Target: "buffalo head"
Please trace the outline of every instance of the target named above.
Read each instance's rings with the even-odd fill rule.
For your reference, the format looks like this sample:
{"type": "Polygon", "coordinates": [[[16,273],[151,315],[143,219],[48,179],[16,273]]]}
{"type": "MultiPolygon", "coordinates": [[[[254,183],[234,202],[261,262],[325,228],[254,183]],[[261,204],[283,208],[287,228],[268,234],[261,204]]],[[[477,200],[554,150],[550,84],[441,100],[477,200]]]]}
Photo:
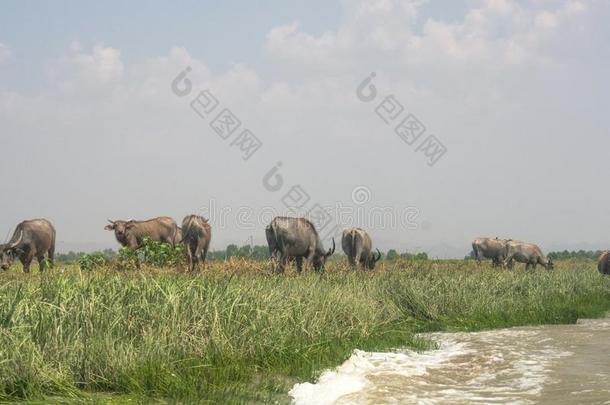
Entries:
{"type": "Polygon", "coordinates": [[[314,255],[312,263],[316,271],[320,271],[324,269],[325,263],[328,258],[335,252],[336,247],[334,238],[332,238],[332,248],[325,252],[321,249],[318,249],[314,255]]]}
{"type": "Polygon", "coordinates": [[[119,220],[115,221],[109,220],[110,225],[106,225],[104,229],[110,231],[114,231],[116,239],[120,243],[125,246],[129,244],[129,230],[134,227],[133,221],[127,221],[119,220]]]}
{"type": "Polygon", "coordinates": [[[369,256],[366,264],[369,269],[372,270],[375,268],[376,263],[380,260],[382,255],[378,248],[377,250],[376,248],[377,253],[377,257],[374,252],[370,255],[369,256]]]}
{"type": "Polygon", "coordinates": [[[5,244],[0,245],[0,268],[4,271],[8,270],[12,264],[15,257],[17,253],[18,246],[21,242],[23,237],[23,232],[21,232],[17,241],[11,243],[5,244]]]}

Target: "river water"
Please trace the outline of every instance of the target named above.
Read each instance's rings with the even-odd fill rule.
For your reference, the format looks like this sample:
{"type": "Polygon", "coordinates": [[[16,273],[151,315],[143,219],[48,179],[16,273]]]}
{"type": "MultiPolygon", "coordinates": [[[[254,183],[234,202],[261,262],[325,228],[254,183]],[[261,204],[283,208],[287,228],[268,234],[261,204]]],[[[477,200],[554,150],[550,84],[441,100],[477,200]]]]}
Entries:
{"type": "Polygon", "coordinates": [[[503,403],[523,404],[538,403],[561,404],[610,404],[610,319],[582,320],[574,325],[558,325],[534,327],[524,327],[472,333],[439,333],[424,335],[438,343],[438,349],[420,353],[405,350],[392,353],[370,353],[356,350],[350,359],[336,369],[324,372],[315,384],[305,383],[295,385],[290,392],[295,405],[310,404],[405,404],[415,403],[428,404],[451,403],[503,403]]]}

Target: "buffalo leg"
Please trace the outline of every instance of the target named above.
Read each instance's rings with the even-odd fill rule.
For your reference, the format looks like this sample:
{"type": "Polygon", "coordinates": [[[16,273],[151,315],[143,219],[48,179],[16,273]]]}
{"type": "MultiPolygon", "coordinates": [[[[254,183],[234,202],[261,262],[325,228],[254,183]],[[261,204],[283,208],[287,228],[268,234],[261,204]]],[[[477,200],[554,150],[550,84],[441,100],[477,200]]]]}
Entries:
{"type": "Polygon", "coordinates": [[[47,254],[48,254],[49,262],[51,268],[54,268],[54,249],[55,249],[53,245],[49,250],[47,254]]]}
{"type": "Polygon", "coordinates": [[[202,254],[202,259],[204,271],[206,268],[206,261],[207,255],[209,248],[209,238],[207,242],[204,246],[202,254]]]}
{"type": "Polygon", "coordinates": [[[193,267],[193,259],[192,254],[190,248],[190,246],[187,246],[187,257],[188,267],[189,271],[192,271],[193,267]]]}
{"type": "Polygon", "coordinates": [[[478,249],[473,249],[474,259],[476,260],[477,264],[477,265],[481,265],[481,256],[477,250],[478,249]]]}
{"type": "Polygon", "coordinates": [[[205,246],[203,241],[201,239],[197,244],[194,254],[194,256],[197,266],[197,271],[199,268],[199,264],[202,258],[203,253],[205,246]]]}
{"type": "Polygon", "coordinates": [[[303,261],[303,257],[298,257],[295,259],[296,263],[296,268],[298,273],[300,274],[302,271],[303,261]]]}
{"type": "Polygon", "coordinates": [[[270,252],[270,259],[271,269],[272,273],[278,273],[279,269],[279,252],[278,250],[274,250],[270,252]]]}
{"type": "Polygon", "coordinates": [[[197,250],[198,250],[197,246],[193,246],[193,244],[189,245],[190,267],[190,272],[194,272],[198,266],[198,259],[197,250]]]}
{"type": "Polygon", "coordinates": [[[273,272],[278,274],[283,272],[282,261],[282,253],[278,250],[276,250],[273,255],[273,259],[271,261],[273,268],[273,272]]]}
{"type": "Polygon", "coordinates": [[[30,271],[30,266],[32,261],[34,257],[34,255],[30,253],[27,253],[23,259],[22,258],[23,270],[25,273],[29,273],[30,271]]]}
{"type": "Polygon", "coordinates": [[[308,266],[310,266],[313,264],[313,260],[315,253],[316,252],[312,249],[311,248],[308,252],[306,259],[308,266]]]}
{"type": "Polygon", "coordinates": [[[189,247],[190,266],[189,270],[190,272],[194,272],[198,266],[198,262],[197,249],[192,247],[189,247]]]}
{"type": "Polygon", "coordinates": [[[43,272],[45,270],[46,270],[45,256],[44,255],[40,255],[36,257],[39,264],[39,268],[40,272],[43,272]]]}
{"type": "Polygon", "coordinates": [[[207,247],[203,249],[201,256],[201,260],[203,267],[204,271],[206,268],[206,263],[207,251],[208,251],[207,247]]]}
{"type": "Polygon", "coordinates": [[[282,254],[279,261],[278,272],[278,273],[283,274],[285,271],[286,266],[288,261],[288,257],[286,255],[282,254]]]}
{"type": "Polygon", "coordinates": [[[277,256],[274,251],[270,255],[271,272],[274,273],[278,272],[277,271],[277,256]]]}

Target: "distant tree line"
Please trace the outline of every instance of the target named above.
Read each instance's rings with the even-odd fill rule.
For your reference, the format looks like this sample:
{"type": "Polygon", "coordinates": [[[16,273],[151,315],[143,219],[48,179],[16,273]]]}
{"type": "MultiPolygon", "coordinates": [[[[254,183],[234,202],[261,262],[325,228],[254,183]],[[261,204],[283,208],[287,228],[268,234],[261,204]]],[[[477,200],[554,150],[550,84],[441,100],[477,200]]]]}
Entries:
{"type": "Polygon", "coordinates": [[[426,252],[415,253],[411,253],[406,251],[400,254],[394,249],[390,249],[385,256],[385,260],[394,261],[398,259],[415,260],[428,260],[428,256],[426,252]]]}
{"type": "Polygon", "coordinates": [[[571,251],[566,250],[559,252],[550,252],[547,256],[554,260],[570,259],[587,260],[585,259],[594,260],[598,260],[599,256],[604,252],[602,250],[590,251],[581,250],[575,251],[571,251]]]}
{"type": "Polygon", "coordinates": [[[208,258],[211,260],[224,260],[234,258],[246,258],[254,260],[266,260],[270,258],[269,249],[266,245],[245,245],[240,247],[235,244],[230,244],[223,250],[217,250],[208,252],[208,258]]]}
{"type": "MultiPolygon", "coordinates": [[[[234,258],[241,258],[255,260],[267,260],[270,258],[269,249],[266,245],[245,245],[240,247],[235,244],[231,244],[222,250],[208,251],[207,260],[218,261],[234,258]]],[[[400,253],[395,249],[391,249],[383,256],[386,260],[393,261],[400,259],[413,260],[428,260],[428,256],[426,252],[414,253],[406,252],[400,253]]],[[[56,260],[60,262],[69,263],[77,262],[87,253],[70,251],[67,253],[60,253],[56,255],[56,260]]],[[[113,259],[117,256],[117,252],[111,249],[106,249],[100,252],[94,252],[101,254],[109,260],[113,259]]],[[[344,256],[341,253],[337,252],[332,259],[335,260],[340,259],[344,256]]]]}
{"type": "MultiPolygon", "coordinates": [[[[255,260],[266,260],[270,257],[268,247],[264,245],[246,245],[239,247],[234,244],[229,244],[225,250],[217,250],[208,252],[207,258],[210,260],[224,260],[232,258],[247,258],[255,260]]],[[[84,256],[88,254],[84,252],[78,252],[70,251],[67,253],[60,253],[56,254],[56,260],[60,262],[69,263],[74,263],[79,261],[84,256]]],[[[93,253],[102,255],[110,260],[117,256],[117,252],[111,249],[106,249],[102,251],[94,252],[93,253]]]]}
{"type": "MultiPolygon", "coordinates": [[[[55,256],[55,260],[61,262],[67,263],[71,263],[78,262],[83,256],[88,253],[82,252],[76,252],[70,251],[67,253],[57,253],[55,256]]],[[[112,249],[106,249],[102,251],[93,252],[96,253],[100,253],[108,259],[113,259],[118,253],[112,249]]]]}

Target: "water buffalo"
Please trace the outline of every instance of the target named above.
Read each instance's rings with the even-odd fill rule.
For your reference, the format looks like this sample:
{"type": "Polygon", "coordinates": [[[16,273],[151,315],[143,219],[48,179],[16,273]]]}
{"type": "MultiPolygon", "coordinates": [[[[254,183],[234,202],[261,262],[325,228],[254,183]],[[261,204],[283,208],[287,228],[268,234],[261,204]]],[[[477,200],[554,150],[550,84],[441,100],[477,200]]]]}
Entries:
{"type": "Polygon", "coordinates": [[[144,221],[137,221],[133,220],[127,221],[119,220],[115,221],[109,220],[110,225],[105,226],[104,230],[114,231],[116,239],[122,246],[130,248],[134,250],[139,249],[142,245],[144,237],[147,237],[155,241],[168,243],[175,247],[175,238],[177,231],[177,226],[174,220],[168,217],[160,217],[144,221]]]}
{"type": "Polygon", "coordinates": [[[269,252],[270,256],[273,258],[279,255],[279,247],[276,240],[274,232],[272,228],[271,224],[265,228],[266,239],[268,244],[269,252]]]}
{"type": "Polygon", "coordinates": [[[507,240],[499,239],[496,237],[495,239],[489,238],[477,238],[472,243],[472,247],[475,259],[480,263],[482,259],[486,258],[488,259],[492,259],[492,266],[496,267],[502,265],[507,253],[507,240]]]}
{"type": "Polygon", "coordinates": [[[0,269],[7,270],[11,265],[14,257],[18,257],[23,265],[24,272],[29,273],[31,263],[34,258],[38,260],[41,272],[45,267],[44,259],[46,254],[52,268],[54,264],[54,259],[56,235],[55,227],[46,219],[35,219],[21,222],[16,228],[9,243],[0,245],[0,269]]]}
{"type": "Polygon", "coordinates": [[[322,271],[326,260],[335,252],[335,242],[333,237],[332,241],[333,247],[327,251],[324,250],[317,231],[312,223],[308,220],[304,218],[275,217],[266,229],[266,236],[269,247],[270,253],[274,262],[280,261],[278,268],[273,270],[283,273],[288,260],[292,258],[296,261],[297,272],[302,272],[303,259],[313,266],[316,271],[322,271]]]}
{"type": "Polygon", "coordinates": [[[176,236],[175,234],[174,241],[174,246],[178,245],[178,244],[182,243],[183,236],[182,229],[181,227],[177,227],[176,236]]]}
{"type": "Polygon", "coordinates": [[[527,264],[526,265],[526,269],[531,267],[536,268],[537,264],[544,266],[548,270],[553,269],[554,265],[551,259],[545,256],[537,245],[520,241],[510,240],[506,242],[507,251],[506,256],[504,261],[504,265],[509,268],[512,268],[513,261],[527,264]]]}
{"type": "Polygon", "coordinates": [[[183,232],[182,242],[185,246],[189,264],[189,269],[193,272],[197,267],[200,259],[205,269],[205,262],[211,238],[211,227],[205,218],[195,215],[189,215],[183,219],[182,226],[182,234],[183,232]]]}
{"type": "Polygon", "coordinates": [[[603,274],[608,275],[610,275],[610,251],[604,251],[600,256],[598,262],[598,271],[603,274]]]}
{"type": "Polygon", "coordinates": [[[367,232],[360,228],[351,228],[343,231],[342,240],[342,249],[347,256],[349,262],[352,267],[362,266],[363,268],[372,270],[381,257],[381,254],[377,248],[377,257],[372,250],[372,242],[370,237],[367,232]]]}
{"type": "MultiPolygon", "coordinates": [[[[270,224],[265,229],[267,244],[268,242],[269,253],[272,260],[279,257],[281,253],[280,253],[275,236],[270,224]]],[[[296,261],[294,257],[288,257],[287,263],[293,264],[296,261]]]]}

